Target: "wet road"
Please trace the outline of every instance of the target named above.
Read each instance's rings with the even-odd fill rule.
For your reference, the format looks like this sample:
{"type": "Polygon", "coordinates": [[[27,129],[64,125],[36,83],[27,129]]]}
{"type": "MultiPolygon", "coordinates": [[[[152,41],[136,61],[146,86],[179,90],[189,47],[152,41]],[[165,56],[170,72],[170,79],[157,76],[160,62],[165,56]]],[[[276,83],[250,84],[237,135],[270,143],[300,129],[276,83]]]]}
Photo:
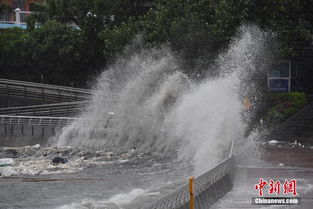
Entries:
{"type": "MultiPolygon", "coordinates": [[[[239,156],[234,185],[233,189],[214,205],[213,209],[230,209],[253,208],[286,208],[313,209],[313,149],[309,148],[295,147],[285,147],[278,145],[276,146],[267,146],[263,151],[263,153],[258,159],[252,160],[246,155],[239,156]],[[259,191],[254,189],[255,184],[258,184],[260,177],[268,181],[273,178],[274,182],[278,180],[283,183],[286,179],[290,180],[294,178],[297,182],[297,191],[298,195],[301,199],[300,205],[292,206],[282,206],[252,205],[252,197],[259,197],[259,191]]],[[[265,196],[271,196],[268,192],[268,187],[267,190],[263,190],[265,196]]],[[[276,197],[286,197],[281,190],[281,195],[276,197]]]]}

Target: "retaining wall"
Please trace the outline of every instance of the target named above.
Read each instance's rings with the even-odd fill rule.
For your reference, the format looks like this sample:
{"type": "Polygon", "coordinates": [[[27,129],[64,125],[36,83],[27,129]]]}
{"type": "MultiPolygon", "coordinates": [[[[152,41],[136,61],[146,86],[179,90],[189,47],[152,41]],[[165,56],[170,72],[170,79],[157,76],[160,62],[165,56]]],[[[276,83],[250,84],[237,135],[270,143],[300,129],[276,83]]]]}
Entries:
{"type": "Polygon", "coordinates": [[[31,146],[36,144],[40,144],[41,146],[45,146],[48,139],[53,136],[57,133],[61,127],[55,126],[41,126],[21,125],[1,125],[0,128],[0,146],[31,146]]]}

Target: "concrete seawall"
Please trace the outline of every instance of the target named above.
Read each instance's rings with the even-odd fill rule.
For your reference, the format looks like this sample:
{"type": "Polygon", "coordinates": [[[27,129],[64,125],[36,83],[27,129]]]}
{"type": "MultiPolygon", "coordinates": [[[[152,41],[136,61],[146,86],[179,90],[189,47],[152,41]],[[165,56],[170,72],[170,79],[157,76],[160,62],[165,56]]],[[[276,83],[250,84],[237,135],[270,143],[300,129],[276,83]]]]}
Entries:
{"type": "Polygon", "coordinates": [[[42,126],[20,125],[1,125],[0,128],[0,146],[29,146],[37,144],[40,144],[41,146],[45,146],[47,142],[47,141],[50,137],[54,136],[61,127],[53,126],[42,126]]]}

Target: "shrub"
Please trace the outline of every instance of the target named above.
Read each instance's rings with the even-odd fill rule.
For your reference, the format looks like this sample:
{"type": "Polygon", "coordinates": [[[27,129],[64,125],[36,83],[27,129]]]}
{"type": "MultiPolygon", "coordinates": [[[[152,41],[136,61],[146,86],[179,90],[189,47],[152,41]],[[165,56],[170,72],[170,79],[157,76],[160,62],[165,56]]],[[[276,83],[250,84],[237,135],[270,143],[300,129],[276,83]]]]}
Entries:
{"type": "Polygon", "coordinates": [[[265,122],[271,127],[279,123],[284,121],[297,112],[304,106],[309,102],[305,93],[296,92],[292,92],[290,93],[272,93],[267,95],[267,111],[265,117],[265,122]]]}

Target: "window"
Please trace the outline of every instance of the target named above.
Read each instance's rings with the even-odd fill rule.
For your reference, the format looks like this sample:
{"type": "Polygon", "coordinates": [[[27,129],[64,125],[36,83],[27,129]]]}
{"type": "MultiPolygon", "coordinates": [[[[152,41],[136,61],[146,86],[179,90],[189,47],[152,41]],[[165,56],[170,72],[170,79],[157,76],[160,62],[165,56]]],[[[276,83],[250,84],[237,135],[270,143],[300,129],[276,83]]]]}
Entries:
{"type": "Polygon", "coordinates": [[[15,10],[17,8],[21,9],[23,12],[25,9],[26,0],[13,0],[13,10],[15,10]]]}
{"type": "Polygon", "coordinates": [[[273,68],[270,73],[269,77],[285,77],[289,78],[290,77],[289,73],[290,73],[289,67],[290,69],[290,63],[288,62],[282,62],[280,63],[273,68]]]}
{"type": "Polygon", "coordinates": [[[272,68],[268,74],[268,88],[270,92],[290,92],[291,80],[291,65],[290,61],[282,61],[280,62],[272,68]]]}

